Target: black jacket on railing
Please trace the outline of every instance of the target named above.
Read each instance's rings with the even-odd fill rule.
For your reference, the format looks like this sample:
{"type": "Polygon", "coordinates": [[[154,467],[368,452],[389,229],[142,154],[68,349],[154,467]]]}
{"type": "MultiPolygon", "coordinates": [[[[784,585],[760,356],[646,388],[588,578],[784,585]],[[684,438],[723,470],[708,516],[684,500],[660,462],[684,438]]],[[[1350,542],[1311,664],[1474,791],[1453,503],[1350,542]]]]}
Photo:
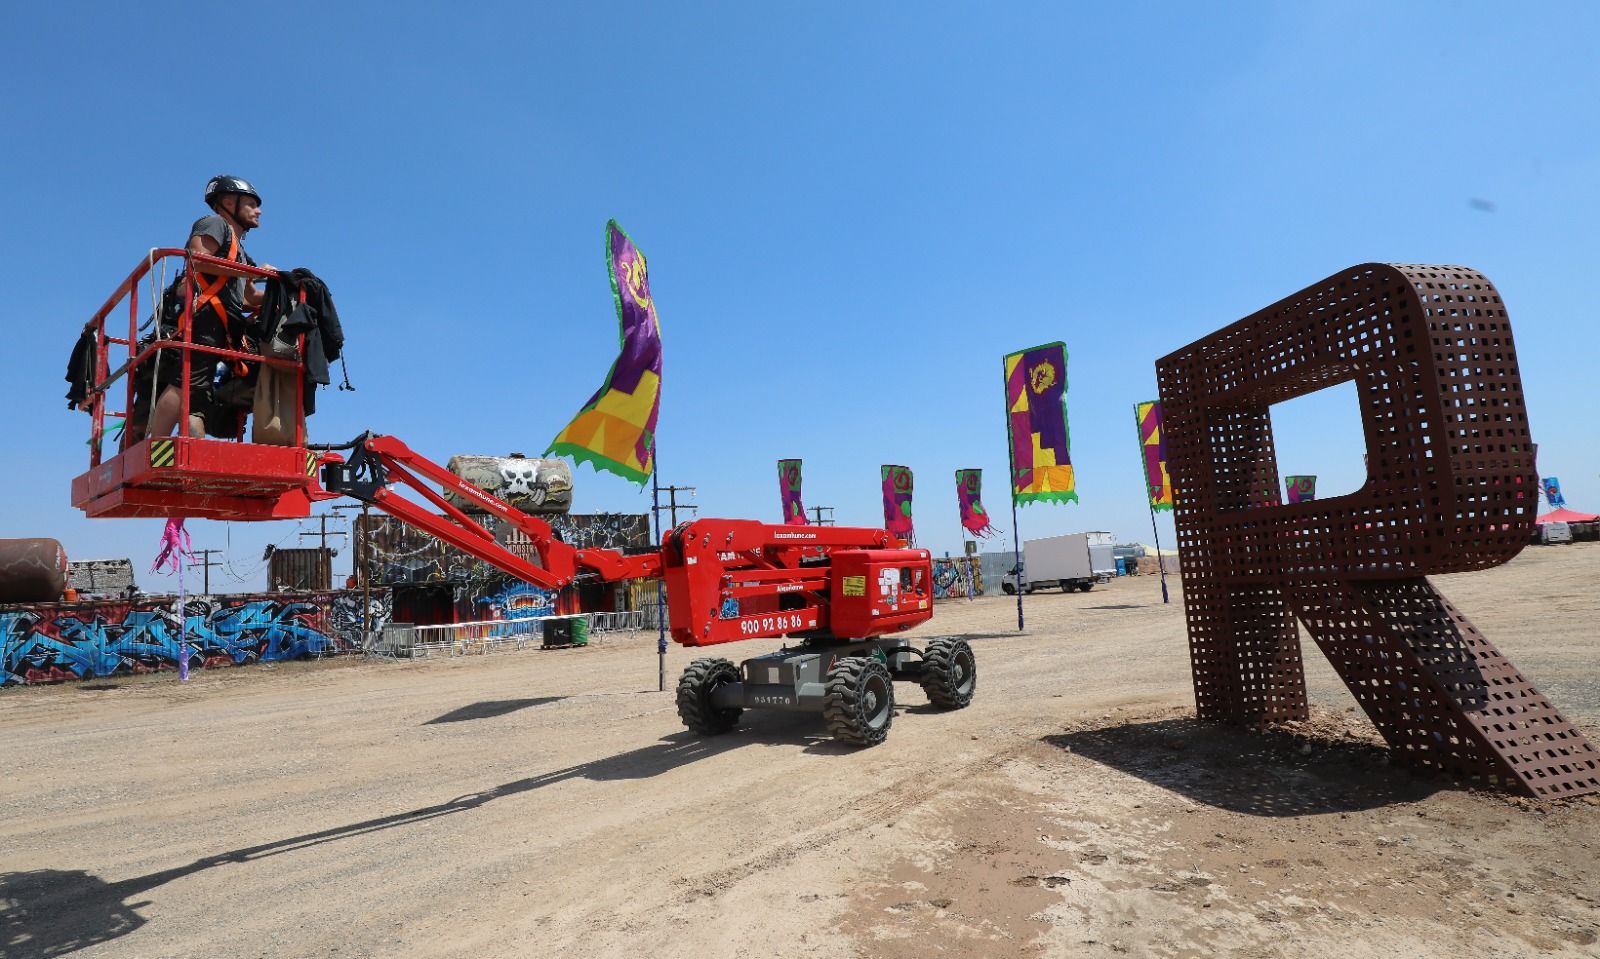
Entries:
{"type": "Polygon", "coordinates": [[[86,328],[75,344],[68,363],[65,378],[69,385],[69,390],[66,396],[69,410],[84,407],[90,390],[93,387],[98,356],[98,347],[95,332],[86,328]]]}
{"type": "Polygon", "coordinates": [[[344,337],[337,312],[327,285],[306,268],[296,269],[279,273],[279,278],[267,282],[263,304],[257,315],[254,334],[263,348],[281,329],[290,334],[305,333],[304,356],[304,410],[307,416],[315,412],[315,387],[331,383],[330,364],[341,357],[344,337]]]}

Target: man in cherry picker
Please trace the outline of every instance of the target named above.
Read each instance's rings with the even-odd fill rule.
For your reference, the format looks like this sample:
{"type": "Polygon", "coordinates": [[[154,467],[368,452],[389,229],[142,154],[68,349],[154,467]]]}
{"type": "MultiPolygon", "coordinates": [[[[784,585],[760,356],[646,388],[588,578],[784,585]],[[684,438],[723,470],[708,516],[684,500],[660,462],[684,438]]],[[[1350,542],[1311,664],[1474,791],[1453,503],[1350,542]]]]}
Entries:
{"type": "MultiPolygon", "coordinates": [[[[242,244],[244,234],[261,224],[261,196],[248,181],[232,175],[217,175],[206,184],[204,200],[214,213],[196,220],[189,234],[187,251],[255,266],[242,244]]],[[[263,293],[254,282],[195,271],[195,299],[191,316],[192,343],[252,352],[258,347],[247,332],[248,314],[261,306],[263,293]]],[[[144,375],[151,377],[155,388],[146,390],[143,404],[137,403],[126,441],[129,445],[149,435],[166,436],[174,430],[180,415],[182,395],[179,390],[182,360],[178,351],[163,351],[151,362],[157,369],[144,375]],[[155,394],[152,412],[150,394],[155,394]]],[[[189,382],[190,408],[187,436],[205,436],[207,420],[227,423],[230,412],[219,400],[214,388],[218,362],[205,353],[193,352],[189,382]]],[[[242,380],[248,372],[242,362],[228,363],[227,375],[242,380]]],[[[163,308],[162,325],[177,322],[170,309],[163,308]]],[[[235,415],[227,431],[230,436],[238,429],[235,415]]],[[[183,277],[173,287],[182,297],[183,277]]],[[[172,329],[162,329],[160,336],[175,335],[172,329]]]]}

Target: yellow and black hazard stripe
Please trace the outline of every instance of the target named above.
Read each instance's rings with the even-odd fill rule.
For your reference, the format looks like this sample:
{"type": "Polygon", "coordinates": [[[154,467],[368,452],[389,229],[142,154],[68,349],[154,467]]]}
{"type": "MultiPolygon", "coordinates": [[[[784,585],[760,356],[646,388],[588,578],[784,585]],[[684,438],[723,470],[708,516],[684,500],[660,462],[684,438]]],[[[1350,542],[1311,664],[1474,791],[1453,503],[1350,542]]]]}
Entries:
{"type": "Polygon", "coordinates": [[[307,451],[305,457],[305,471],[307,476],[315,476],[318,464],[320,458],[318,453],[314,451],[307,451]]]}
{"type": "Polygon", "coordinates": [[[150,467],[159,468],[171,467],[175,465],[175,443],[172,438],[156,439],[151,442],[149,451],[150,467]]]}

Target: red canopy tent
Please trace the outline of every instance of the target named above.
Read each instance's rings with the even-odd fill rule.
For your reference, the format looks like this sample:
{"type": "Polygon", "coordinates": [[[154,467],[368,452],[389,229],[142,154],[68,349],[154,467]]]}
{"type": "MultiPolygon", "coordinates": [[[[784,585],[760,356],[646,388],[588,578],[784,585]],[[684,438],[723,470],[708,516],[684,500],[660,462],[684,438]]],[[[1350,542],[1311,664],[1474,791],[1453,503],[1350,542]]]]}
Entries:
{"type": "Polygon", "coordinates": [[[1537,524],[1544,524],[1552,522],[1577,523],[1592,522],[1600,519],[1600,515],[1579,512],[1562,507],[1537,517],[1537,524]]]}

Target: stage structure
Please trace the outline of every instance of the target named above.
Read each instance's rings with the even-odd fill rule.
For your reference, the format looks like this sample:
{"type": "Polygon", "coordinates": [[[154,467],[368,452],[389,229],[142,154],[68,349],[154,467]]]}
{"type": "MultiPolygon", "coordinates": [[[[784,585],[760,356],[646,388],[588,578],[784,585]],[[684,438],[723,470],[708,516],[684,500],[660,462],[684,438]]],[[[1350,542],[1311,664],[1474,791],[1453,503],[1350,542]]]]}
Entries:
{"type": "Polygon", "coordinates": [[[1402,762],[1465,779],[1553,798],[1600,791],[1600,754],[1425,577],[1492,567],[1512,559],[1531,539],[1539,489],[1511,326],[1498,291],[1482,274],[1462,267],[1368,264],[1349,268],[1158,360],[1198,714],[1204,720],[1262,724],[1308,716],[1297,620],[1304,626],[1402,762]],[[1269,406],[1351,380],[1356,384],[1366,441],[1368,480],[1354,494],[1281,505],[1269,406]]]}

